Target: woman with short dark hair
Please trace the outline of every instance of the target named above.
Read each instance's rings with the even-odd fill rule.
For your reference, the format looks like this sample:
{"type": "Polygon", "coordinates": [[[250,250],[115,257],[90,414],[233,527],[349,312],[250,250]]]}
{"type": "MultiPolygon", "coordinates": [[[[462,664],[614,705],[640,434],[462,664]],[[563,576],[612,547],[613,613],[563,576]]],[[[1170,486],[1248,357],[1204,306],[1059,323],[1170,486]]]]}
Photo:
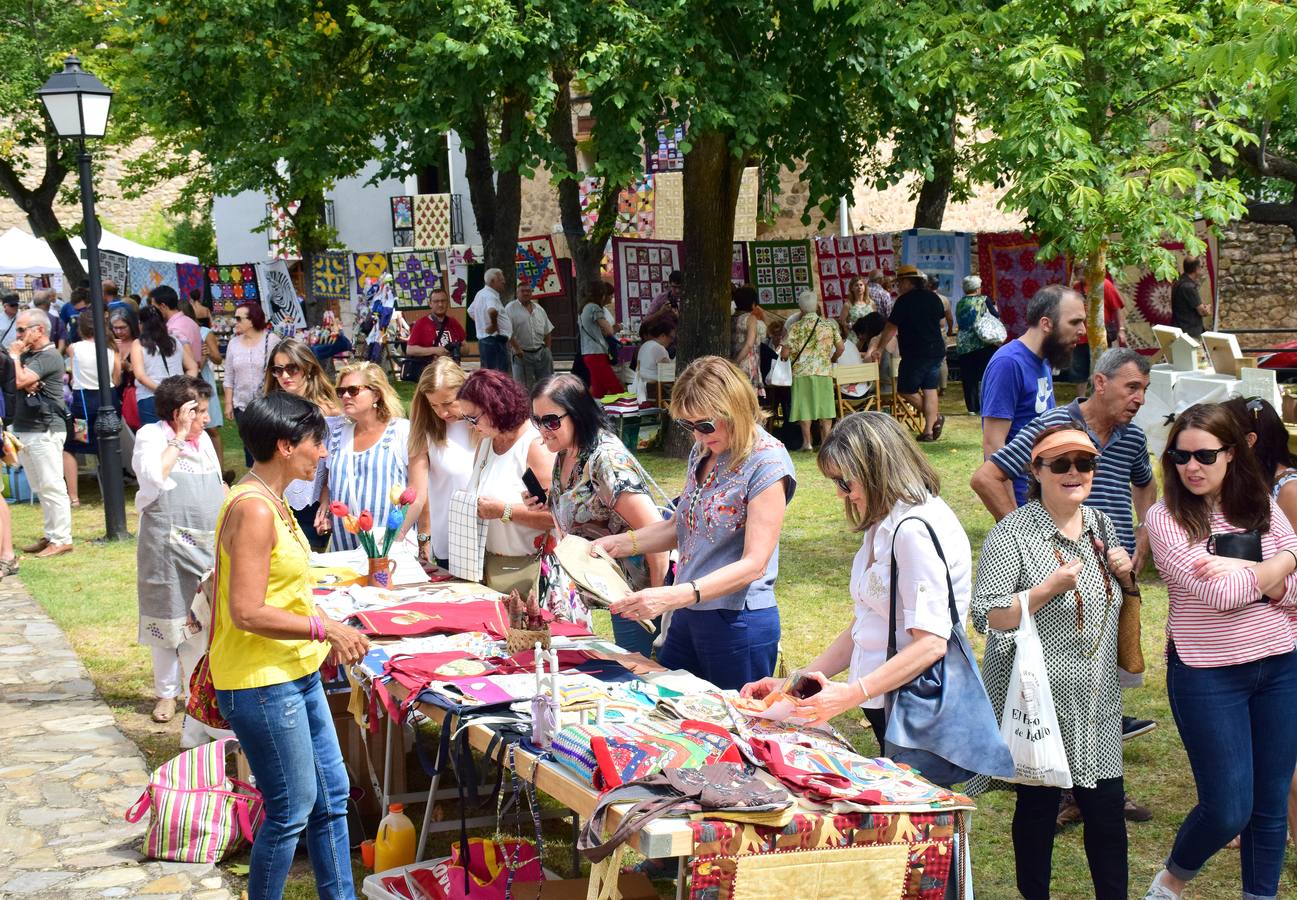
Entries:
{"type": "Polygon", "coordinates": [[[330,619],[314,605],[309,577],[309,547],[282,494],[291,481],[312,478],[324,454],[325,420],[315,404],[284,391],[251,400],[238,421],[242,440],[255,459],[251,470],[229,493],[218,520],[217,571],[209,661],[218,707],[237,737],[264,800],[265,817],[252,848],[248,885],[249,900],[280,898],[303,831],[319,897],[354,898],[347,810],[350,784],[318,670],[325,660],[344,666],[360,661],[368,649],[368,640],[356,630],[330,619]]]}
{"type": "Polygon", "coordinates": [[[187,628],[191,604],[201,577],[211,567],[216,518],[225,492],[220,463],[205,430],[211,389],[203,380],[182,374],[159,381],[153,398],[159,420],[142,426],[136,435],[132,463],[139,485],[135,503],[139,516],[137,543],[137,598],[139,609],[138,641],[151,647],[156,701],[152,715],[155,722],[168,722],[174,716],[177,698],[186,692],[189,674],[202,649],[187,655],[182,648],[190,637],[187,628]]]}
{"type": "MultiPolygon", "coordinates": [[[[545,447],[556,456],[546,505],[529,498],[526,505],[537,511],[548,509],[562,534],[574,534],[591,541],[612,534],[631,533],[663,520],[650,496],[643,468],[611,430],[601,405],[591,397],[578,377],[566,373],[543,379],[532,392],[532,421],[538,428],[545,447]]],[[[666,552],[648,554],[636,553],[619,561],[632,589],[663,585],[667,567],[666,552]]],[[[634,621],[612,616],[614,638],[620,647],[649,656],[652,650],[653,634],[634,621]]],[[[574,606],[564,618],[588,621],[589,613],[574,606]]]]}
{"type": "Polygon", "coordinates": [[[176,340],[168,331],[161,312],[156,306],[147,306],[141,310],[139,318],[140,336],[131,349],[132,368],[137,386],[137,403],[141,424],[155,423],[162,420],[155,410],[154,392],[158,384],[166,378],[177,375],[196,376],[199,368],[187,345],[176,340]]]}

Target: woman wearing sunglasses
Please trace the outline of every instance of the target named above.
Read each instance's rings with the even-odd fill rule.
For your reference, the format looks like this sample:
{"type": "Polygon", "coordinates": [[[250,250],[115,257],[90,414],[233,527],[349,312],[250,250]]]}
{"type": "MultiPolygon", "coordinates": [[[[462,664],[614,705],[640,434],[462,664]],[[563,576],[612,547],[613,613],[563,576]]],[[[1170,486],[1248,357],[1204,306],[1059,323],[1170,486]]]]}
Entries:
{"type": "Polygon", "coordinates": [[[1285,853],[1286,801],[1297,758],[1297,616],[1297,536],[1272,495],[1269,473],[1262,473],[1237,417],[1223,405],[1200,404],[1183,411],[1171,428],[1162,457],[1164,499],[1151,508],[1147,518],[1152,556],[1169,592],[1167,694],[1194,776],[1199,800],[1181,826],[1164,866],[1145,895],[1154,900],[1173,900],[1216,852],[1241,833],[1241,885],[1245,898],[1275,898],[1285,853]]]}
{"type": "MultiPolygon", "coordinates": [[[[244,301],[235,308],[233,335],[228,342],[224,367],[224,418],[237,421],[239,412],[259,395],[266,369],[269,364],[272,350],[280,342],[280,336],[270,328],[260,301],[244,301]]],[[[250,468],[253,461],[251,454],[245,449],[245,464],[250,468]]]]}
{"type": "MultiPolygon", "coordinates": [[[[556,455],[547,506],[560,532],[594,540],[613,534],[630,535],[634,551],[638,549],[637,532],[663,520],[651,497],[642,466],[611,431],[601,405],[595,401],[578,377],[562,373],[541,381],[532,392],[532,421],[538,428],[545,447],[556,455]]],[[[636,552],[620,561],[632,589],[663,585],[669,554],[636,552]]],[[[633,621],[614,614],[611,621],[618,646],[650,657],[655,634],[633,621]]],[[[539,510],[547,507],[530,498],[527,507],[539,510]]]]}
{"type": "Polygon", "coordinates": [[[367,510],[372,514],[376,533],[380,533],[394,506],[393,487],[403,491],[408,481],[408,453],[409,421],[403,417],[403,404],[381,369],[372,362],[350,363],[340,370],[337,390],[344,420],[328,435],[326,469],[315,522],[318,532],[332,532],[332,550],[351,550],[359,545],[359,537],[346,531],[340,518],[330,512],[332,502],[345,504],[353,516],[367,510]]]}
{"type": "Polygon", "coordinates": [[[489,369],[478,369],[467,378],[457,397],[464,420],[473,427],[480,439],[475,453],[469,485],[464,489],[477,496],[477,516],[487,521],[483,582],[489,587],[506,594],[515,589],[523,596],[537,587],[540,573],[540,551],[545,535],[555,522],[548,511],[529,508],[523,500],[526,489],[522,474],[530,468],[545,491],[549,488],[555,455],[547,449],[529,415],[531,406],[525,389],[507,374],[489,369]]]}
{"type": "MultiPolygon", "coordinates": [[[[1117,625],[1123,594],[1137,591],[1131,561],[1106,513],[1083,505],[1091,490],[1098,451],[1086,433],[1065,425],[1042,430],[1032,447],[1027,503],[1004,517],[989,533],[980,555],[972,603],[973,624],[987,636],[982,666],[986,688],[997,716],[1002,716],[1016,651],[1015,638],[1025,604],[1037,627],[1076,801],[1084,817],[1084,843],[1096,900],[1127,898],[1128,871],[1121,741],[1121,702],[1117,670],[1117,625]]],[[[1012,830],[1018,891],[1028,900],[1049,897],[1052,853],[1061,788],[1018,784],[1012,830]]],[[[978,775],[965,786],[970,794],[988,788],[988,779],[978,775]]]]}
{"type": "Polygon", "coordinates": [[[690,454],[683,492],[672,518],[623,534],[610,535],[594,542],[614,558],[679,549],[680,556],[674,585],[636,590],[611,607],[612,613],[644,622],[676,609],[658,659],[666,668],[685,669],[723,689],[735,689],[774,674],[781,625],[773,586],[778,573],[778,544],[786,509],[794,494],[797,476],[785,447],[758,424],[762,418],[755,391],[748,377],[728,360],[708,355],[692,362],[676,381],[669,410],[676,423],[692,433],[696,442],[690,454]]]}
{"type": "MultiPolygon", "coordinates": [[[[266,373],[262,393],[267,396],[276,391],[283,391],[303,398],[315,404],[325,417],[329,433],[336,431],[342,421],[337,395],[310,347],[297,339],[285,339],[276,346],[266,373]]],[[[320,461],[315,479],[291,481],[284,494],[312,549],[319,552],[328,548],[329,534],[317,531],[315,524],[319,510],[319,498],[325,475],[325,461],[320,461]]]]}

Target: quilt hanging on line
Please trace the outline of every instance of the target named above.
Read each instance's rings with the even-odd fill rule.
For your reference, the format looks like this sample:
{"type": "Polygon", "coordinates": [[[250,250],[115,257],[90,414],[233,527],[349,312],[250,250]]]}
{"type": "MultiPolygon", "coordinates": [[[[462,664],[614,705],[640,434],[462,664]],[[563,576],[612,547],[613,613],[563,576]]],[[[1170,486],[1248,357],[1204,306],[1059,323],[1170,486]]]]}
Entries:
{"type": "Polygon", "coordinates": [[[866,276],[875,269],[890,274],[896,270],[895,254],[891,235],[886,233],[845,236],[817,237],[815,245],[822,298],[824,302],[826,315],[838,317],[846,300],[851,279],[857,275],[866,276]]]}
{"type": "Polygon", "coordinates": [[[449,295],[451,307],[464,308],[468,302],[468,270],[470,265],[479,262],[478,258],[470,245],[452,245],[447,251],[447,266],[444,276],[444,285],[449,295]]]}
{"type": "Polygon", "coordinates": [[[737,241],[755,241],[757,237],[757,219],[759,208],[759,169],[755,167],[746,167],[742,175],[736,205],[733,239],[737,241]]]}
{"type": "Polygon", "coordinates": [[[291,336],[306,329],[306,322],[286,260],[273,260],[265,263],[258,263],[256,268],[262,306],[269,324],[282,336],[291,336]]]}
{"type": "Polygon", "coordinates": [[[312,260],[312,293],[315,300],[344,301],[350,299],[350,279],[347,253],[338,251],[328,251],[315,254],[312,260]]]}
{"type": "Polygon", "coordinates": [[[684,127],[680,125],[664,125],[656,130],[655,137],[646,143],[645,164],[645,171],[651,174],[659,172],[680,171],[684,166],[684,154],[679,145],[684,141],[684,127]]]}
{"type": "Polygon", "coordinates": [[[979,271],[983,293],[995,302],[1010,338],[1016,338],[1026,330],[1026,308],[1030,299],[1040,288],[1050,284],[1070,284],[1070,262],[1062,256],[1047,261],[1038,259],[1039,242],[1034,236],[1018,232],[978,234],[979,271]]]}
{"type": "Polygon", "coordinates": [[[531,284],[535,299],[562,295],[564,291],[563,284],[559,272],[552,238],[548,235],[519,238],[515,258],[518,281],[525,280],[531,284]]]}
{"type": "Polygon", "coordinates": [[[683,247],[682,242],[620,238],[614,237],[612,243],[614,270],[614,283],[617,299],[619,321],[637,329],[654,296],[664,290],[671,271],[683,268],[683,247]]]}
{"type": "Polygon", "coordinates": [[[437,249],[444,249],[451,244],[451,198],[449,194],[420,194],[413,197],[413,247],[420,250],[437,249]]]}
{"type": "Polygon", "coordinates": [[[266,203],[266,214],[270,224],[266,231],[269,257],[275,259],[287,259],[299,257],[299,253],[296,242],[296,235],[292,217],[300,207],[300,201],[291,201],[286,209],[273,203],[266,203]]]}
{"type": "Polygon", "coordinates": [[[441,266],[435,251],[393,251],[389,256],[394,282],[394,289],[398,308],[420,308],[428,306],[431,291],[441,284],[441,266]]]}
{"type": "Polygon", "coordinates": [[[414,221],[414,198],[410,195],[399,195],[390,197],[391,221],[394,247],[413,247],[414,221]]]}
{"type": "MultiPolygon", "coordinates": [[[[1151,327],[1158,324],[1170,325],[1172,321],[1170,299],[1174,282],[1161,280],[1150,270],[1135,266],[1129,266],[1112,272],[1113,279],[1124,300],[1128,345],[1137,349],[1155,349],[1159,346],[1151,327]]],[[[1199,285],[1200,296],[1210,306],[1216,294],[1217,241],[1203,222],[1197,222],[1195,228],[1196,234],[1207,246],[1201,258],[1206,275],[1199,285]]],[[[1187,255],[1183,242],[1165,242],[1160,245],[1174,256],[1176,272],[1182,271],[1182,264],[1187,255]]]]}
{"type": "Polygon", "coordinates": [[[220,266],[210,266],[206,268],[207,290],[212,302],[213,313],[219,315],[231,315],[238,304],[248,300],[260,302],[260,294],[255,263],[220,266]]]}
{"type": "Polygon", "coordinates": [[[129,282],[129,259],[123,254],[112,251],[100,250],[100,263],[101,279],[105,281],[112,281],[118,288],[119,296],[125,297],[130,293],[129,282]]]}
{"type": "Polygon", "coordinates": [[[748,263],[747,244],[741,241],[735,241],[732,246],[731,280],[732,286],[738,287],[748,283],[748,263]]]}
{"type": "Polygon", "coordinates": [[[205,294],[206,279],[204,267],[198,264],[184,263],[177,263],[176,268],[177,272],[178,294],[182,300],[190,299],[191,291],[198,290],[200,297],[205,294]]]}
{"type": "Polygon", "coordinates": [[[683,172],[677,171],[658,172],[654,177],[653,213],[654,219],[652,236],[656,239],[676,241],[683,240],[683,225],[684,221],[683,204],[683,172]]]}
{"type": "Polygon", "coordinates": [[[131,256],[128,266],[131,290],[142,295],[165,283],[180,293],[176,264],[172,262],[158,262],[131,256]]]}
{"type": "Polygon", "coordinates": [[[902,262],[915,266],[926,275],[935,275],[938,279],[937,293],[945,296],[954,304],[963,296],[962,281],[970,272],[970,235],[966,233],[941,231],[930,229],[911,229],[902,233],[902,262]]]}
{"type": "Polygon", "coordinates": [[[373,252],[355,253],[353,257],[353,264],[358,294],[364,295],[371,282],[381,282],[382,276],[389,273],[389,262],[387,253],[380,251],[373,252]]]}
{"type": "Polygon", "coordinates": [[[755,241],[749,245],[749,275],[757,290],[760,304],[767,307],[784,308],[795,306],[798,294],[812,287],[812,278],[810,265],[811,245],[809,240],[794,241],[755,241]]]}

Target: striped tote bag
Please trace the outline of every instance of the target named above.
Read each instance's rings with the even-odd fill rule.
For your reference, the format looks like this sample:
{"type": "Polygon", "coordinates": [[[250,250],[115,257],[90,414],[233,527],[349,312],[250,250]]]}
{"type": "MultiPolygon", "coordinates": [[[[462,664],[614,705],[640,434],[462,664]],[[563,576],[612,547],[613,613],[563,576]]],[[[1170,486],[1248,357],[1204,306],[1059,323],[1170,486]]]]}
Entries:
{"type": "Polygon", "coordinates": [[[124,815],[128,822],[139,822],[147,812],[150,816],[143,851],[148,858],[191,863],[216,863],[252,839],[265,816],[261,795],[250,785],[226,776],[226,755],[238,741],[232,738],[225,738],[184,752],[155,771],[146,790],[124,815]]]}

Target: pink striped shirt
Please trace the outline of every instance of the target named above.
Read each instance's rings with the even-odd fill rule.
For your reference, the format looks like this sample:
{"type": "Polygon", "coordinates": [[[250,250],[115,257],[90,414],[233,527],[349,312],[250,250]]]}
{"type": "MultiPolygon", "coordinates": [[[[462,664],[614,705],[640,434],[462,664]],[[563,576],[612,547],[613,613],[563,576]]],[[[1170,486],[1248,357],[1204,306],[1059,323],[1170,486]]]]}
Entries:
{"type": "MultiPolygon", "coordinates": [[[[1297,640],[1297,572],[1285,578],[1283,596],[1276,602],[1262,602],[1255,572],[1249,567],[1206,581],[1193,575],[1193,565],[1207,554],[1206,540],[1190,542],[1183,528],[1173,518],[1161,500],[1150,509],[1146,519],[1154,561],[1168,588],[1170,604],[1166,631],[1182,661],[1189,666],[1206,668],[1240,664],[1292,651],[1297,640]]],[[[1288,547],[1297,551],[1297,539],[1287,518],[1273,500],[1268,500],[1271,510],[1270,529],[1262,535],[1262,556],[1268,560],[1288,547]]],[[[1242,530],[1229,524],[1218,511],[1210,517],[1211,533],[1236,533],[1242,530]]]]}

